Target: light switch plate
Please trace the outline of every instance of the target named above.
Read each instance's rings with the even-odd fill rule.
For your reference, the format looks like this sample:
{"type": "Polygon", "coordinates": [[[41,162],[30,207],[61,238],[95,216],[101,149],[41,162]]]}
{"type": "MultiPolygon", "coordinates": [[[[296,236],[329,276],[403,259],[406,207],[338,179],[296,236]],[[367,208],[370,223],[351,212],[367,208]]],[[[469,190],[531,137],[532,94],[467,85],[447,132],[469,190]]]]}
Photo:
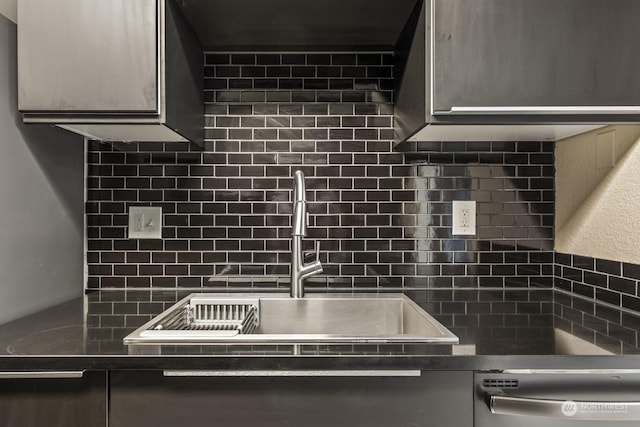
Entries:
{"type": "Polygon", "coordinates": [[[162,207],[153,207],[131,206],[129,209],[129,216],[128,239],[162,239],[162,207]]]}
{"type": "Polygon", "coordinates": [[[452,201],[452,235],[476,235],[476,201],[452,201]]]}

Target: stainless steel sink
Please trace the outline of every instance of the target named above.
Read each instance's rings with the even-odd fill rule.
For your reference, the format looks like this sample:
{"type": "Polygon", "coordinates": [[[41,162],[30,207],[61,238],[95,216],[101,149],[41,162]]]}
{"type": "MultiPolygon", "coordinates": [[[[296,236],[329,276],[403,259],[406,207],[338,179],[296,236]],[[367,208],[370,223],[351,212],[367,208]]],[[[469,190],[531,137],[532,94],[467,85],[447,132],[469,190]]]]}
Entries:
{"type": "Polygon", "coordinates": [[[345,343],[427,343],[455,344],[459,339],[404,294],[311,294],[304,298],[296,299],[280,294],[191,294],[123,339],[125,344],[242,344],[300,344],[305,343],[322,344],[345,343]]]}

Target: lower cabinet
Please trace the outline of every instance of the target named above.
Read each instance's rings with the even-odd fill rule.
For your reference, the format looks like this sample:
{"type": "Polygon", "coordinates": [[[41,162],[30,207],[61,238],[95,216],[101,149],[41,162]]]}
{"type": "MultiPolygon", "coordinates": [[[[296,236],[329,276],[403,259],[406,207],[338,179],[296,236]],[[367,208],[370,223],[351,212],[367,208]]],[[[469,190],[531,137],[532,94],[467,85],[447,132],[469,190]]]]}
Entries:
{"type": "Polygon", "coordinates": [[[96,372],[73,373],[63,372],[46,372],[18,373],[0,372],[0,427],[102,427],[106,426],[107,402],[107,372],[96,372]]]}
{"type": "Polygon", "coordinates": [[[109,427],[146,427],[205,426],[244,427],[248,426],[271,427],[282,426],[329,427],[400,427],[404,426],[471,427],[473,422],[473,372],[453,371],[423,371],[419,376],[403,377],[368,376],[318,376],[311,372],[308,376],[257,376],[237,377],[213,376],[209,373],[195,373],[201,376],[185,377],[164,376],[162,371],[118,371],[110,373],[109,427]]]}

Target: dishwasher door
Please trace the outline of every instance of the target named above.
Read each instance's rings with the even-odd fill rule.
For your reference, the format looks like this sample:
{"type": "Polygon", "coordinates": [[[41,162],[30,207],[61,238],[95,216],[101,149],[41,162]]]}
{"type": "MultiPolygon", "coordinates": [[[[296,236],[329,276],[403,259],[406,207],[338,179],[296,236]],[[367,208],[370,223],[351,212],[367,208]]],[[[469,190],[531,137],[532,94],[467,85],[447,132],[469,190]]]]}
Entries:
{"type": "Polygon", "coordinates": [[[640,422],[640,370],[509,370],[496,373],[486,372],[477,372],[474,376],[474,427],[550,427],[596,426],[601,427],[615,426],[619,427],[638,426],[640,422]]]}

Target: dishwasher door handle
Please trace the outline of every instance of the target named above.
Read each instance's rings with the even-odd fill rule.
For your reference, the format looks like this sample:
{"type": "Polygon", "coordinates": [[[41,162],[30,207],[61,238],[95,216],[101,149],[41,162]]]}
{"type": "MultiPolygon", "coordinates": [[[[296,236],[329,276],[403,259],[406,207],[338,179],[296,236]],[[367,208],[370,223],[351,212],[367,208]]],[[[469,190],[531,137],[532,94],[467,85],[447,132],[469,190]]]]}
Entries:
{"type": "Polygon", "coordinates": [[[618,421],[640,421],[640,401],[595,401],[561,400],[530,398],[512,396],[492,395],[488,394],[486,401],[492,414],[523,416],[529,416],[571,420],[618,421]]]}

